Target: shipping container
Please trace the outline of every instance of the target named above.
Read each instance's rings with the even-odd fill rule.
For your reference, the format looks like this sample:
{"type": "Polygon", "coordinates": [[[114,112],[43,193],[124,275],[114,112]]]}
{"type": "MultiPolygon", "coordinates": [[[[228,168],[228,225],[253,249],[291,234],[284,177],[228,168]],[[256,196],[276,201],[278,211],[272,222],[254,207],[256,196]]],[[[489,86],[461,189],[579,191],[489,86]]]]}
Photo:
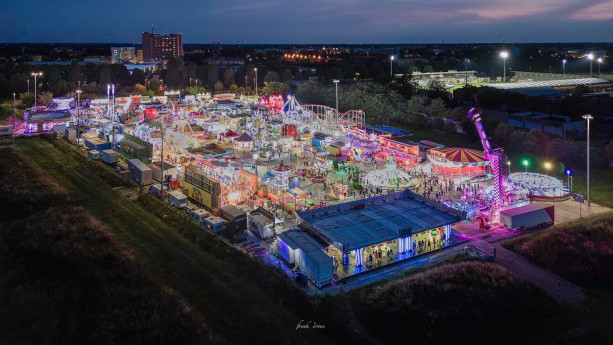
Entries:
{"type": "MultiPolygon", "coordinates": [[[[160,184],[153,184],[149,186],[148,192],[159,198],[162,187],[160,184]]],[[[167,193],[167,191],[168,190],[164,189],[165,193],[167,193]]]]}
{"type": "Polygon", "coordinates": [[[7,125],[3,126],[0,126],[0,137],[7,136],[11,136],[13,133],[13,126],[11,125],[7,125]]]}
{"type": "Polygon", "coordinates": [[[551,225],[554,223],[555,209],[553,205],[547,204],[532,204],[530,205],[504,210],[500,212],[500,223],[510,229],[516,229],[520,228],[525,229],[531,229],[544,226],[551,225]]]}
{"type": "Polygon", "coordinates": [[[118,162],[119,154],[119,153],[111,149],[108,149],[101,151],[101,160],[106,163],[109,164],[113,164],[118,162]]]}
{"type": "Polygon", "coordinates": [[[89,139],[85,139],[85,144],[88,149],[93,150],[101,151],[109,149],[111,149],[111,143],[99,138],[87,138],[89,139]]]}
{"type": "Polygon", "coordinates": [[[64,132],[64,138],[69,141],[75,140],[77,137],[77,130],[73,128],[66,128],[64,132]]]}
{"type": "Polygon", "coordinates": [[[173,191],[169,193],[168,192],[167,198],[170,204],[179,209],[185,208],[187,206],[188,200],[187,202],[187,197],[182,193],[178,191],[173,191]]]}
{"type": "Polygon", "coordinates": [[[88,151],[88,157],[91,159],[96,160],[100,159],[100,152],[96,150],[92,150],[88,151]]]}
{"type": "Polygon", "coordinates": [[[130,171],[130,175],[137,181],[138,181],[140,185],[148,185],[152,183],[152,171],[150,167],[149,167],[139,159],[129,159],[128,162],[128,170],[130,171]]]}
{"type": "Polygon", "coordinates": [[[224,231],[224,220],[218,217],[214,216],[210,216],[203,219],[202,220],[202,224],[210,231],[216,233],[220,233],[224,231]]]}
{"type": "MultiPolygon", "coordinates": [[[[163,181],[165,182],[169,181],[169,178],[172,178],[177,176],[177,170],[175,166],[171,164],[165,162],[164,165],[164,179],[163,181]]],[[[162,180],[161,163],[160,161],[156,162],[153,162],[150,166],[152,169],[153,175],[153,179],[161,182],[162,180]]]]}

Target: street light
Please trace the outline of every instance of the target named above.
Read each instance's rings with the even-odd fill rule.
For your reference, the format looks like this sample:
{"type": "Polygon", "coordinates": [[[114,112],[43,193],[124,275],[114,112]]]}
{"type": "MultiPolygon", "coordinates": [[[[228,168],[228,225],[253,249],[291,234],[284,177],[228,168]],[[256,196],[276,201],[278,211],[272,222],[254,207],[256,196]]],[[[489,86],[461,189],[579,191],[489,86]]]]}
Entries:
{"type": "Polygon", "coordinates": [[[510,169],[511,165],[511,161],[507,161],[508,169],[508,173],[510,176],[511,172],[510,169]]]}
{"type": "Polygon", "coordinates": [[[393,56],[395,55],[391,55],[390,58],[390,75],[393,79],[393,74],[392,69],[393,71],[393,61],[395,57],[393,56]]]}
{"type": "Polygon", "coordinates": [[[603,58],[599,58],[597,59],[598,65],[598,72],[599,76],[601,74],[600,70],[600,66],[603,60],[601,59],[603,58]]]}
{"type": "Polygon", "coordinates": [[[572,188],[570,184],[570,178],[572,174],[572,171],[570,169],[566,169],[565,174],[566,172],[567,178],[567,186],[570,190],[571,194],[572,192],[572,188]]]}
{"type": "Polygon", "coordinates": [[[586,114],[582,116],[587,122],[587,206],[590,207],[590,122],[593,118],[593,116],[589,114],[586,114]]]}
{"type": "Polygon", "coordinates": [[[340,81],[336,79],[333,80],[334,84],[335,83],[336,105],[336,113],[338,114],[339,109],[338,104],[338,85],[340,81]]]}
{"type": "Polygon", "coordinates": [[[508,56],[508,52],[504,51],[500,53],[500,55],[503,59],[503,82],[506,82],[506,59],[508,56]]]}
{"type": "Polygon", "coordinates": [[[466,59],[465,64],[465,84],[468,85],[467,80],[468,75],[467,73],[468,65],[470,61],[469,59],[466,59]]]}
{"type": "Polygon", "coordinates": [[[257,97],[257,68],[254,68],[255,76],[255,94],[257,97]]]}
{"type": "Polygon", "coordinates": [[[41,72],[34,72],[30,74],[33,76],[34,76],[35,81],[34,90],[34,110],[36,110],[37,106],[37,76],[41,76],[44,74],[41,72]]]}
{"type": "Polygon", "coordinates": [[[545,162],[544,165],[544,166],[546,170],[546,171],[547,176],[551,167],[551,164],[549,162],[545,162]]]}
{"type": "Polygon", "coordinates": [[[591,78],[593,74],[592,73],[592,62],[594,58],[594,55],[591,53],[587,55],[588,60],[589,58],[590,64],[590,76],[591,78]]]}
{"type": "Polygon", "coordinates": [[[16,129],[16,94],[17,93],[13,92],[14,104],[14,116],[13,133],[16,129]]]}
{"type": "Polygon", "coordinates": [[[565,59],[562,60],[563,68],[563,74],[565,74],[565,67],[567,60],[565,59]]]}
{"type": "Polygon", "coordinates": [[[523,160],[522,164],[524,165],[526,170],[525,171],[527,174],[527,169],[529,164],[528,160],[523,160]]]}
{"type": "Polygon", "coordinates": [[[82,92],[82,90],[78,89],[76,91],[78,100],[77,101],[77,143],[77,147],[79,147],[80,135],[80,95],[82,92]]]}

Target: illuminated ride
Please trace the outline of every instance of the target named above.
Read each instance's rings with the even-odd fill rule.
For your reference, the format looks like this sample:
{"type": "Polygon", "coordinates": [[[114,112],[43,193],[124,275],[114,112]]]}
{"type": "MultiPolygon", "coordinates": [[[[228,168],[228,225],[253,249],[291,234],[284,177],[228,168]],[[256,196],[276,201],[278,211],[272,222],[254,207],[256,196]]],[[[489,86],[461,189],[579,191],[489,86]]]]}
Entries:
{"type": "Polygon", "coordinates": [[[280,112],[283,108],[285,104],[283,98],[283,96],[276,94],[269,94],[271,95],[266,95],[262,96],[259,100],[259,103],[267,108],[271,114],[275,115],[280,113],[280,112]]]}
{"type": "Polygon", "coordinates": [[[493,206],[497,209],[502,205],[505,191],[503,180],[503,170],[501,164],[503,160],[503,149],[498,149],[492,150],[491,146],[482,125],[481,120],[482,108],[472,107],[467,113],[467,118],[472,121],[475,125],[484,149],[484,156],[489,160],[491,169],[493,174],[493,206]]]}
{"type": "Polygon", "coordinates": [[[570,196],[570,192],[569,188],[565,187],[563,182],[559,179],[552,176],[528,172],[520,172],[516,173],[513,173],[508,176],[507,190],[516,198],[531,198],[532,200],[545,201],[560,201],[568,199],[570,196]]]}
{"type": "Polygon", "coordinates": [[[431,164],[435,173],[442,173],[446,175],[461,175],[480,176],[486,174],[489,163],[490,163],[483,152],[476,150],[453,147],[443,147],[439,148],[434,148],[427,151],[427,157],[431,164]]]}
{"type": "Polygon", "coordinates": [[[364,128],[365,126],[365,115],[363,111],[359,110],[350,110],[344,113],[337,113],[335,109],[324,105],[303,105],[302,108],[303,115],[309,119],[312,123],[316,125],[318,130],[331,131],[341,131],[345,132],[349,128],[353,127],[364,128]]]}
{"type": "Polygon", "coordinates": [[[415,188],[419,183],[417,179],[402,171],[397,168],[396,162],[394,157],[391,154],[387,159],[384,169],[374,170],[366,174],[363,180],[363,182],[367,185],[384,188],[415,188]]]}

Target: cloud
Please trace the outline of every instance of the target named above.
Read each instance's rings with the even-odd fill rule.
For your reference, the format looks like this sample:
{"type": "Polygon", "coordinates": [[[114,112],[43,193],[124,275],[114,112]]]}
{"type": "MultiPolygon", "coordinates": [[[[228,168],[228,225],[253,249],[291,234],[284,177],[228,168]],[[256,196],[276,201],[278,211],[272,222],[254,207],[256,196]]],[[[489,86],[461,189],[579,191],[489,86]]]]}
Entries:
{"type": "Polygon", "coordinates": [[[570,18],[574,20],[580,21],[601,20],[613,20],[613,0],[605,0],[605,1],[598,3],[586,8],[580,10],[571,14],[570,18]]]}

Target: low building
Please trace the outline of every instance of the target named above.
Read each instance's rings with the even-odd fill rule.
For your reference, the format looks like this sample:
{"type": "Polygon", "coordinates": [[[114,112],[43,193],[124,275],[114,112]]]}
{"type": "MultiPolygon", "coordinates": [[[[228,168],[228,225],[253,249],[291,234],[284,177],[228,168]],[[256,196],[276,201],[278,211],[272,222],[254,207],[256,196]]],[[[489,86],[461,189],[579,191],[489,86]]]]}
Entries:
{"type": "MultiPolygon", "coordinates": [[[[296,213],[299,226],[327,245],[324,250],[328,256],[333,258],[335,278],[342,279],[384,265],[407,259],[433,250],[463,242],[463,238],[454,238],[452,230],[452,225],[465,219],[467,213],[450,208],[407,190],[399,192],[296,213]],[[378,262],[377,266],[372,262],[378,262]]],[[[313,282],[319,286],[324,282],[313,282]]]]}
{"type": "Polygon", "coordinates": [[[261,238],[266,239],[273,238],[275,235],[275,219],[274,215],[270,212],[262,208],[258,208],[248,214],[248,228],[257,235],[261,238]]]}
{"type": "Polygon", "coordinates": [[[510,113],[507,119],[507,124],[511,125],[518,128],[533,129],[553,134],[565,138],[569,135],[578,136],[583,136],[586,132],[586,120],[574,121],[568,116],[535,112],[520,112],[518,113],[510,113]]]}

